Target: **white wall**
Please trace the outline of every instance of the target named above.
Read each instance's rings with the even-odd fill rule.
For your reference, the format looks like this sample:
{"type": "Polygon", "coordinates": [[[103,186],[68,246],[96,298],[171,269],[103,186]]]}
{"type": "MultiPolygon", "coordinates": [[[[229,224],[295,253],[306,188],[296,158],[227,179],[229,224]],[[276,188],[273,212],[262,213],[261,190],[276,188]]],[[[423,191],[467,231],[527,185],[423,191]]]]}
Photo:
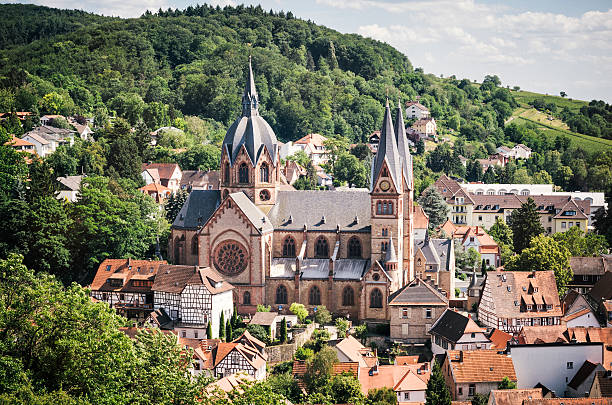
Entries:
{"type": "Polygon", "coordinates": [[[224,318],[226,322],[230,319],[233,313],[233,306],[232,291],[230,290],[217,294],[213,295],[212,299],[211,324],[213,336],[217,337],[219,332],[220,326],[219,324],[221,312],[222,310],[224,313],[224,318]]]}
{"type": "Polygon", "coordinates": [[[539,382],[556,393],[558,397],[563,397],[568,384],[585,361],[588,360],[596,364],[602,362],[603,350],[602,343],[581,343],[576,344],[543,344],[511,346],[510,353],[518,380],[517,389],[533,388],[539,382]],[[570,370],[566,367],[568,362],[572,362],[573,366],[570,370]]]}
{"type": "Polygon", "coordinates": [[[399,403],[410,403],[414,402],[423,403],[426,401],[425,395],[425,391],[398,391],[395,393],[397,394],[397,398],[399,403]],[[404,400],[405,396],[404,394],[405,392],[409,392],[410,396],[409,400],[404,400]]]}
{"type": "Polygon", "coordinates": [[[571,320],[566,323],[567,327],[599,327],[601,326],[597,320],[592,312],[589,312],[571,320]]]}

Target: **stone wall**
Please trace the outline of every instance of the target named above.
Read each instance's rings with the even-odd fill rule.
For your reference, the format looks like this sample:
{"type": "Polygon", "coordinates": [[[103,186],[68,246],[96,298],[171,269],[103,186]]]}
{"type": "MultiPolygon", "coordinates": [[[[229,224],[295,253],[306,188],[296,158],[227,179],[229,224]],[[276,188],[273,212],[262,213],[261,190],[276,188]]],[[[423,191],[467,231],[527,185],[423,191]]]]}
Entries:
{"type": "Polygon", "coordinates": [[[268,357],[268,363],[276,363],[288,361],[291,361],[296,350],[309,340],[317,324],[313,323],[308,325],[306,329],[293,335],[293,343],[271,346],[266,346],[265,350],[268,357]]]}

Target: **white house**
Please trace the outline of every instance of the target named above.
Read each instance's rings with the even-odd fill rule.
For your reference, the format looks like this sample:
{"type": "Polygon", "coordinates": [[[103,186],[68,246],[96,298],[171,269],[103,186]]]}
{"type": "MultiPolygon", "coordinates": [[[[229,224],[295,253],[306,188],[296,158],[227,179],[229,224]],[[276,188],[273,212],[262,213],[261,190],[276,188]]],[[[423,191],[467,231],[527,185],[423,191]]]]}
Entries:
{"type": "Polygon", "coordinates": [[[531,156],[532,150],[528,147],[522,144],[517,144],[512,148],[511,153],[511,157],[513,157],[517,159],[527,159],[531,156]]]}
{"type": "Polygon", "coordinates": [[[428,332],[431,336],[431,349],[434,354],[442,354],[449,350],[467,350],[490,349],[493,343],[485,336],[486,329],[481,328],[469,317],[467,317],[451,309],[447,309],[440,318],[436,321],[428,332]]]}
{"type": "Polygon", "coordinates": [[[565,396],[568,384],[574,377],[579,369],[587,360],[594,364],[603,363],[603,343],[545,343],[543,344],[509,345],[509,351],[518,379],[517,388],[532,388],[539,383],[551,390],[559,397],[565,396]]]}
{"type": "Polygon", "coordinates": [[[21,139],[30,143],[33,144],[36,152],[39,156],[44,157],[48,155],[54,151],[50,142],[39,135],[34,133],[26,133],[21,139]]]}
{"type": "Polygon", "coordinates": [[[178,164],[174,163],[143,163],[141,169],[142,170],[141,175],[146,185],[153,183],[160,184],[170,189],[173,193],[177,192],[180,188],[183,173],[182,172],[178,164]]]}
{"type": "Polygon", "coordinates": [[[430,115],[430,111],[423,105],[416,101],[410,101],[406,103],[406,109],[405,113],[406,119],[416,119],[418,120],[424,118],[428,118],[430,115]]]}
{"type": "Polygon", "coordinates": [[[566,327],[592,327],[599,328],[600,325],[594,312],[584,296],[574,290],[570,290],[563,299],[562,305],[564,314],[561,319],[565,324],[566,327]]]}
{"type": "Polygon", "coordinates": [[[423,118],[416,121],[411,127],[414,130],[429,137],[435,136],[437,131],[437,125],[435,120],[432,116],[428,118],[423,118]]]}
{"type": "Polygon", "coordinates": [[[233,312],[233,301],[232,294],[233,286],[214,270],[208,267],[204,268],[196,266],[174,265],[167,265],[160,267],[152,287],[154,294],[154,309],[164,309],[174,323],[174,329],[182,337],[204,338],[206,334],[206,329],[209,322],[211,323],[213,337],[219,337],[221,311],[225,320],[230,319],[233,312]]]}

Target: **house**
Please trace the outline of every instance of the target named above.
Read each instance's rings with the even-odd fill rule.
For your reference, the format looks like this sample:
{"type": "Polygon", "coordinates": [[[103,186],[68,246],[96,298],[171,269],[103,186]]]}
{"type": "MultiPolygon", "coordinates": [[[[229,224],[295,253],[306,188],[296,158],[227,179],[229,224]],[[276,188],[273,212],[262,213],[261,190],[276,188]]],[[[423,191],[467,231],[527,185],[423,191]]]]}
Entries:
{"type": "Polygon", "coordinates": [[[180,187],[182,176],[182,172],[177,163],[142,163],[141,173],[146,185],[153,183],[160,184],[170,189],[174,193],[178,191],[180,187]]]}
{"type": "Polygon", "coordinates": [[[264,327],[267,331],[270,337],[275,338],[281,330],[277,330],[277,322],[278,312],[256,312],[253,316],[249,322],[249,324],[258,325],[264,327]]]}
{"type": "Polygon", "coordinates": [[[21,137],[31,142],[29,138],[33,135],[37,135],[42,138],[48,141],[50,146],[49,147],[48,153],[54,152],[58,147],[63,145],[72,146],[74,145],[75,131],[68,129],[52,127],[47,125],[43,125],[33,129],[21,137]]]}
{"type": "Polygon", "coordinates": [[[474,270],[470,279],[470,284],[468,285],[467,292],[468,296],[467,303],[467,309],[475,312],[475,309],[479,303],[483,285],[484,283],[485,277],[478,277],[475,270],[474,270]]]}
{"type": "Polygon", "coordinates": [[[522,144],[518,144],[513,147],[511,152],[511,156],[517,159],[527,159],[531,156],[532,150],[528,147],[522,144]]]}
{"type": "Polygon", "coordinates": [[[574,289],[580,293],[587,293],[607,271],[612,271],[612,256],[605,255],[594,257],[570,257],[570,264],[573,274],[573,279],[568,285],[568,287],[574,289]]]}
{"type": "Polygon", "coordinates": [[[81,183],[85,175],[79,175],[75,176],[58,177],[56,180],[60,183],[58,195],[55,197],[59,200],[64,200],[72,202],[76,202],[78,198],[80,191],[81,183]]]}
{"type": "Polygon", "coordinates": [[[428,228],[429,223],[429,219],[422,207],[415,204],[413,208],[414,215],[413,230],[414,239],[423,240],[425,239],[428,228]]]}
{"type": "Polygon", "coordinates": [[[447,309],[433,325],[428,333],[431,335],[431,349],[434,354],[442,354],[448,350],[466,350],[491,349],[492,343],[485,334],[486,330],[478,326],[469,316],[467,317],[451,309],[447,309]]]}
{"type": "Polygon", "coordinates": [[[454,298],[455,282],[455,265],[454,244],[452,239],[431,239],[426,232],[425,239],[421,240],[415,239],[415,249],[414,262],[415,276],[427,281],[431,281],[440,288],[447,297],[454,298]]]}
{"type": "Polygon", "coordinates": [[[464,251],[474,248],[481,256],[482,259],[488,267],[492,267],[497,268],[500,264],[500,248],[493,238],[486,233],[482,227],[477,226],[475,227],[469,227],[468,231],[465,234],[461,243],[464,251]]]}
{"type": "Polygon", "coordinates": [[[29,144],[34,146],[35,151],[39,156],[44,157],[48,155],[54,151],[53,146],[51,142],[36,133],[31,131],[31,132],[25,134],[21,139],[23,141],[29,144]]]}
{"type": "Polygon", "coordinates": [[[214,376],[213,370],[214,358],[213,351],[221,341],[220,339],[203,339],[189,338],[178,336],[177,341],[178,345],[184,349],[193,351],[193,358],[192,356],[193,363],[189,371],[194,376],[204,375],[212,377],[214,376]]]}
{"type": "Polygon", "coordinates": [[[481,324],[490,327],[500,329],[506,332],[519,332],[522,326],[559,325],[561,320],[562,312],[553,271],[537,271],[531,272],[511,271],[488,271],[486,277],[478,310],[478,318],[481,324]]]}
{"type": "Polygon", "coordinates": [[[437,132],[437,125],[435,119],[432,117],[423,118],[419,119],[412,124],[411,128],[418,132],[427,136],[428,137],[435,137],[437,132]]]}
{"type": "Polygon", "coordinates": [[[509,354],[518,378],[517,388],[533,388],[539,383],[551,390],[557,396],[564,396],[567,390],[569,382],[573,379],[580,367],[587,361],[595,364],[602,363],[603,351],[603,344],[599,342],[583,343],[569,343],[560,342],[556,343],[526,344],[511,343],[508,347],[509,354]]]}
{"type": "Polygon", "coordinates": [[[437,189],[444,198],[446,202],[450,207],[448,218],[453,224],[466,225],[471,224],[472,220],[472,211],[475,204],[471,195],[462,188],[461,187],[458,182],[443,174],[436,181],[433,186],[437,189]]]}
{"type": "Polygon", "coordinates": [[[543,399],[537,399],[525,400],[522,405],[612,405],[612,399],[605,399],[583,398],[579,399],[557,398],[547,398],[543,399]]]}
{"type": "Polygon", "coordinates": [[[433,285],[433,283],[424,281],[418,277],[394,293],[389,298],[390,337],[393,341],[415,343],[423,343],[431,339],[427,333],[436,320],[441,316],[448,306],[448,298],[433,285]]]}
{"type": "Polygon", "coordinates": [[[533,389],[515,389],[493,390],[491,391],[487,405],[522,405],[524,400],[537,399],[542,399],[542,389],[535,388],[533,389]]]}
{"type": "Polygon", "coordinates": [[[469,351],[461,350],[449,350],[446,353],[441,369],[453,400],[467,400],[472,398],[477,394],[488,395],[490,391],[498,388],[500,382],[506,377],[515,383],[517,380],[517,374],[511,358],[503,354],[499,354],[495,351],[491,350],[473,350],[469,351]]]}
{"type": "Polygon", "coordinates": [[[282,169],[282,172],[285,177],[288,184],[292,185],[302,176],[306,176],[308,171],[296,162],[290,160],[286,160],[284,165],[282,169]]]}
{"type": "Polygon", "coordinates": [[[608,373],[600,372],[596,372],[589,393],[589,398],[607,398],[611,402],[607,404],[609,405],[612,403],[612,376],[609,371],[608,373]]]}
{"type": "Polygon", "coordinates": [[[329,159],[327,150],[324,144],[327,139],[325,136],[315,133],[311,133],[301,138],[293,143],[294,146],[300,149],[305,152],[308,157],[312,160],[313,164],[318,165],[325,163],[329,159]]]}
{"type": "Polygon", "coordinates": [[[421,119],[430,117],[430,112],[427,107],[423,106],[422,104],[417,101],[407,101],[406,104],[406,108],[405,113],[407,119],[415,119],[419,120],[421,119]]]}
{"type": "Polygon", "coordinates": [[[508,342],[512,340],[513,335],[509,334],[498,329],[492,329],[490,333],[489,333],[487,337],[491,341],[492,345],[491,344],[491,349],[498,350],[506,350],[508,342]]]}
{"type": "Polygon", "coordinates": [[[573,327],[601,327],[595,313],[585,297],[581,294],[574,290],[569,290],[562,302],[563,316],[561,319],[563,324],[565,324],[568,328],[573,327]]]}
{"type": "Polygon", "coordinates": [[[86,120],[81,122],[83,122],[83,124],[79,123],[74,117],[69,117],[68,119],[68,123],[74,127],[76,131],[80,138],[84,140],[91,139],[92,139],[93,130],[90,128],[86,120]]]}
{"type": "Polygon", "coordinates": [[[499,154],[504,156],[505,157],[510,158],[512,153],[512,149],[506,146],[502,145],[502,146],[497,147],[496,152],[499,154]]]}
{"type": "Polygon", "coordinates": [[[564,396],[572,398],[578,398],[588,396],[594,381],[597,372],[605,372],[604,367],[600,364],[593,363],[590,361],[586,360],[581,366],[568,384],[567,389],[564,396]]]}
{"type": "Polygon", "coordinates": [[[206,392],[210,395],[215,395],[217,396],[223,392],[228,393],[232,391],[237,390],[237,392],[242,393],[242,386],[252,383],[256,381],[253,377],[243,372],[238,372],[238,373],[229,375],[218,380],[210,384],[206,388],[206,392]]]}
{"type": "Polygon", "coordinates": [[[157,204],[162,204],[169,198],[172,193],[171,189],[162,185],[158,183],[150,183],[138,189],[138,190],[154,199],[157,204]]]}
{"type": "Polygon", "coordinates": [[[222,311],[226,320],[230,318],[233,312],[233,301],[232,292],[234,287],[229,283],[218,273],[210,267],[204,267],[181,265],[163,265],[159,269],[151,288],[154,294],[154,309],[163,309],[173,321],[172,326],[174,330],[178,332],[180,337],[188,337],[201,338],[205,336],[208,323],[210,322],[213,336],[218,337],[220,328],[220,318],[222,311]]]}
{"type": "Polygon", "coordinates": [[[44,115],[40,117],[40,122],[41,126],[46,126],[50,125],[53,121],[55,119],[60,118],[64,118],[64,116],[60,115],[44,115]]]}
{"type": "Polygon", "coordinates": [[[23,152],[34,153],[36,152],[36,146],[35,144],[24,139],[17,138],[13,134],[12,138],[13,139],[5,144],[9,145],[15,150],[19,152],[23,152]]]}
{"type": "Polygon", "coordinates": [[[207,190],[218,190],[219,186],[220,170],[214,170],[207,171],[197,170],[186,170],[182,172],[182,176],[180,182],[180,189],[190,192],[195,188],[207,190]]]}
{"type": "Polygon", "coordinates": [[[370,348],[364,346],[356,339],[351,334],[349,336],[339,341],[330,347],[336,352],[339,363],[358,363],[360,367],[365,367],[372,368],[378,364],[378,359],[375,352],[370,348]]]}
{"type": "Polygon", "coordinates": [[[497,167],[501,167],[501,168],[505,167],[506,163],[506,159],[495,155],[494,155],[484,159],[476,159],[477,162],[481,165],[483,173],[487,171],[490,167],[494,169],[497,167]]]}
{"type": "Polygon", "coordinates": [[[265,344],[254,337],[246,330],[240,337],[231,342],[220,342],[213,351],[213,372],[216,377],[224,377],[241,372],[243,372],[257,380],[262,380],[266,378],[267,355],[265,352],[265,344]]]}
{"type": "Polygon", "coordinates": [[[383,388],[387,387],[392,389],[395,393],[399,404],[422,404],[426,400],[425,393],[430,376],[430,372],[429,362],[406,365],[378,365],[372,369],[365,367],[360,368],[358,377],[363,394],[367,395],[370,390],[383,388]]]}
{"type": "Polygon", "coordinates": [[[606,271],[594,285],[592,289],[588,293],[586,297],[591,305],[599,314],[603,315],[604,319],[608,324],[612,324],[612,271],[606,271]]]}
{"type": "Polygon", "coordinates": [[[93,281],[90,286],[92,297],[107,304],[129,319],[135,319],[142,322],[153,309],[154,295],[152,291],[153,280],[161,267],[167,265],[167,261],[136,260],[130,259],[106,259],[99,266],[93,281]]]}

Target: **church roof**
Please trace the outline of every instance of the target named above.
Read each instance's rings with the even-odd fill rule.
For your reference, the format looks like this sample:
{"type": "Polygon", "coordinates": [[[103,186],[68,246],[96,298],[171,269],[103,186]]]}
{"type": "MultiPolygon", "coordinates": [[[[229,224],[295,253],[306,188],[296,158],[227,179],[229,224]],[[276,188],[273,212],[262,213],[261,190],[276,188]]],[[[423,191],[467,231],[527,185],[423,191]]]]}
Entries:
{"type": "Polygon", "coordinates": [[[379,144],[372,168],[372,176],[371,187],[374,187],[375,180],[377,179],[384,163],[386,163],[389,169],[390,175],[396,188],[400,189],[401,185],[402,162],[401,162],[394,131],[389,105],[387,100],[380,137],[379,144]]]}
{"type": "Polygon", "coordinates": [[[222,149],[228,153],[230,164],[233,164],[243,145],[254,167],[266,148],[271,157],[273,164],[276,164],[276,157],[278,146],[278,141],[271,127],[259,114],[258,108],[259,104],[258,96],[256,91],[252,69],[251,59],[249,57],[249,66],[246,84],[242,99],[242,115],[235,120],[228,130],[223,141],[222,149]]]}
{"type": "Polygon", "coordinates": [[[325,191],[299,190],[301,191],[279,191],[275,204],[269,212],[268,216],[277,230],[303,230],[305,224],[308,230],[329,231],[336,231],[339,226],[339,231],[366,232],[370,230],[371,220],[370,196],[367,190],[325,191]]]}
{"type": "Polygon", "coordinates": [[[212,215],[221,202],[221,195],[219,190],[193,190],[190,194],[173,222],[172,227],[176,229],[196,229],[205,224],[212,215]]]}
{"type": "Polygon", "coordinates": [[[451,239],[435,239],[425,238],[427,239],[416,240],[414,241],[416,250],[420,249],[425,257],[427,263],[434,264],[438,264],[441,266],[440,270],[448,271],[450,269],[451,263],[450,257],[452,248],[451,239]]]}
{"type": "MultiPolygon", "coordinates": [[[[338,259],[334,261],[333,280],[361,280],[364,275],[371,265],[369,259],[338,259]]],[[[310,258],[301,260],[300,271],[301,279],[327,279],[329,274],[329,265],[330,259],[321,259],[310,258]]],[[[284,279],[293,279],[295,275],[296,263],[296,258],[273,258],[271,263],[270,278],[284,279]]]]}
{"type": "Polygon", "coordinates": [[[274,230],[271,222],[268,218],[248,197],[244,192],[240,192],[230,194],[231,197],[243,213],[251,222],[255,228],[261,232],[270,232],[274,230]]]}
{"type": "Polygon", "coordinates": [[[406,135],[401,104],[398,100],[398,106],[396,114],[395,132],[398,150],[399,151],[403,174],[409,188],[413,188],[412,158],[409,147],[409,141],[406,135]]]}

